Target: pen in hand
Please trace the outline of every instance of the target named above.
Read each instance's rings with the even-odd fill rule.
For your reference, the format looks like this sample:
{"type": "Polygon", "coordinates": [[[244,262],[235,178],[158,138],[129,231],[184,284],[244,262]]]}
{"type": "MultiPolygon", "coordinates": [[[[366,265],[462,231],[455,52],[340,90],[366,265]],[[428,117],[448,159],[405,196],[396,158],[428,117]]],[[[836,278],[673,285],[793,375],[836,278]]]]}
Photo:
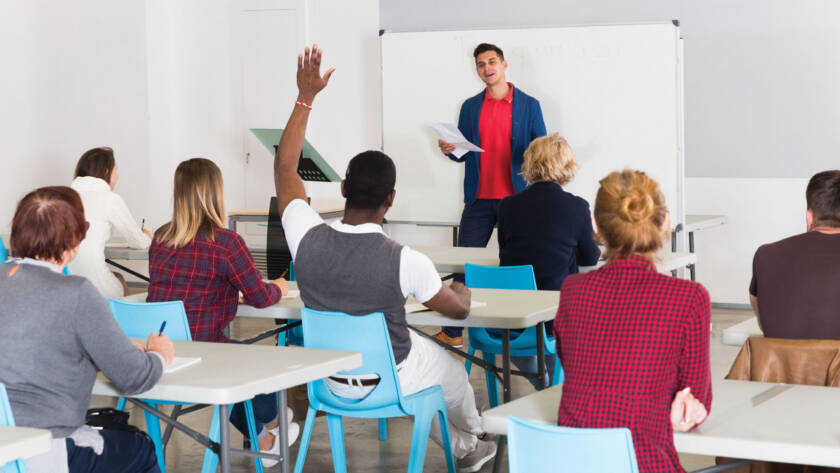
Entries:
{"type": "Polygon", "coordinates": [[[144,230],[145,220],[145,219],[144,217],[141,221],[141,231],[144,230]]]}
{"type": "Polygon", "coordinates": [[[159,330],[158,335],[162,335],[166,325],[166,320],[164,320],[161,325],[159,330]]]}

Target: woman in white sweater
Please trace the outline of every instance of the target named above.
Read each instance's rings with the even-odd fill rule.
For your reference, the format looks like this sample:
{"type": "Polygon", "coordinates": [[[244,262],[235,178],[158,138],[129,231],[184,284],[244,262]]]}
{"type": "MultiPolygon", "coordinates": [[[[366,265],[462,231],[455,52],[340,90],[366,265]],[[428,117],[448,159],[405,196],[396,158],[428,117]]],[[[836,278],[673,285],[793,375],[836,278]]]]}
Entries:
{"type": "Polygon", "coordinates": [[[78,161],[71,187],[79,193],[83,203],[85,215],[90,225],[85,238],[79,248],[78,255],[69,268],[71,274],[87,277],[105,298],[126,296],[127,287],[121,274],[113,272],[106,265],[104,252],[106,243],[111,237],[114,229],[122,236],[131,248],[146,249],[151,245],[151,235],[149,231],[139,227],[123,199],[113,191],[119,176],[112,149],[108,147],[99,147],[86,151],[78,161]]]}

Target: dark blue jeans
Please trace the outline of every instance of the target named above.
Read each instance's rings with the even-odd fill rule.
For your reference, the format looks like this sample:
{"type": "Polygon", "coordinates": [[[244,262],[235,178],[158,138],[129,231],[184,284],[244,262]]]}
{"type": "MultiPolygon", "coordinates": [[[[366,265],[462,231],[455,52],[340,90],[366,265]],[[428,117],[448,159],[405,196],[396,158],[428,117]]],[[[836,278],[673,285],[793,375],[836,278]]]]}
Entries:
{"type": "MultiPolygon", "coordinates": [[[[459,247],[486,247],[497,223],[497,216],[500,199],[476,199],[474,203],[465,205],[460,221],[459,238],[459,247]]],[[[443,327],[443,332],[451,337],[462,337],[463,327],[443,327]]],[[[457,281],[464,282],[463,274],[453,278],[457,281]]]]}
{"type": "Polygon", "coordinates": [[[86,447],[77,447],[72,439],[67,438],[66,443],[68,458],[69,473],[111,473],[115,472],[132,473],[160,473],[153,443],[147,436],[137,433],[103,428],[100,432],[104,440],[104,447],[102,455],[96,455],[92,448],[86,447]]]}
{"type": "MultiPolygon", "coordinates": [[[[278,400],[276,394],[262,394],[254,397],[252,401],[254,411],[257,435],[259,435],[262,427],[276,420],[278,413],[278,400]]],[[[244,408],[244,403],[236,403],[230,411],[230,422],[246,439],[248,438],[247,419],[244,408]]]]}

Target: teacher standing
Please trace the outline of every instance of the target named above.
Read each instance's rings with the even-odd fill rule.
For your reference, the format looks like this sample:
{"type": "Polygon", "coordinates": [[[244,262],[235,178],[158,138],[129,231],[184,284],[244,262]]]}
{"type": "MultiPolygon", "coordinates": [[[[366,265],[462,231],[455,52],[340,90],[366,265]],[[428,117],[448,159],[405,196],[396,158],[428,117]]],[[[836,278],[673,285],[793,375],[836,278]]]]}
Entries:
{"type": "MultiPolygon", "coordinates": [[[[459,247],[485,247],[497,222],[498,206],[502,199],[525,189],[528,185],[521,174],[524,152],[534,138],[546,135],[546,130],[539,102],[507,81],[505,75],[508,65],[500,48],[492,44],[480,43],[473,52],[478,77],[486,84],[486,89],[465,101],[460,110],[458,128],[467,140],[482,148],[484,153],[468,152],[459,158],[452,154],[456,146],[442,140],[438,142],[441,152],[454,161],[465,162],[464,191],[464,207],[460,222],[459,247]]],[[[461,346],[463,328],[446,327],[436,337],[452,346],[461,346]]]]}

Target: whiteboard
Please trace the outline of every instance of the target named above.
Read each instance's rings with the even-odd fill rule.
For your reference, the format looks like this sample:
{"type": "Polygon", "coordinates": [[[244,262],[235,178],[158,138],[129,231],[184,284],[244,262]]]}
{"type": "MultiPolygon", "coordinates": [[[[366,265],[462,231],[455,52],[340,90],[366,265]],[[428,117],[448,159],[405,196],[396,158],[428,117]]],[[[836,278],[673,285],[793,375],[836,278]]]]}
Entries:
{"type": "Polygon", "coordinates": [[[681,44],[677,25],[651,24],[456,31],[386,32],[381,36],[383,151],[395,160],[397,168],[397,195],[388,217],[393,220],[458,221],[463,207],[464,164],[453,162],[439,152],[436,137],[428,125],[437,122],[456,123],[462,102],[485,88],[476,74],[472,51],[481,42],[494,43],[503,49],[508,65],[507,80],[540,101],[548,133],[558,132],[570,142],[580,166],[576,177],[565,189],[586,199],[593,207],[599,180],[612,171],[627,168],[643,170],[659,182],[671,213],[672,226],[683,221],[682,82],[681,44]]]}

